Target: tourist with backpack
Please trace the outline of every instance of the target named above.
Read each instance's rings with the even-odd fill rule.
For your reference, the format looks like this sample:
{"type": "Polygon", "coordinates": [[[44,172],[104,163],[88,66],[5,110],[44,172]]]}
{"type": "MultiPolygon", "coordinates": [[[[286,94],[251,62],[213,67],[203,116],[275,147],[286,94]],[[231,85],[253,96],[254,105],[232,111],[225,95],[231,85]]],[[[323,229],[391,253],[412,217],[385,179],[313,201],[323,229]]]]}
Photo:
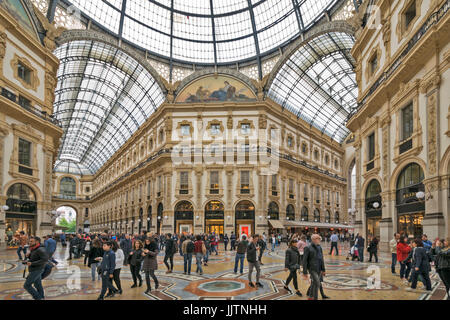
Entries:
{"type": "Polygon", "coordinates": [[[182,247],[184,260],[184,272],[185,276],[186,274],[190,275],[191,270],[192,258],[195,248],[194,242],[192,241],[190,237],[186,237],[186,240],[182,243],[182,247]]]}

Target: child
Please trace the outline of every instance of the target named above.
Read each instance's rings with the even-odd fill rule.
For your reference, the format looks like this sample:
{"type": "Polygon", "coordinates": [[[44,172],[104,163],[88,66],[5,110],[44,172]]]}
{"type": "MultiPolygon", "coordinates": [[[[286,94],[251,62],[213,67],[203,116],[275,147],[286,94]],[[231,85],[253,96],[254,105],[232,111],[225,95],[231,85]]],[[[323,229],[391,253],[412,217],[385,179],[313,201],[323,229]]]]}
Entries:
{"type": "Polygon", "coordinates": [[[359,256],[358,249],[355,245],[353,246],[352,247],[350,252],[352,257],[352,261],[359,260],[359,256]]]}

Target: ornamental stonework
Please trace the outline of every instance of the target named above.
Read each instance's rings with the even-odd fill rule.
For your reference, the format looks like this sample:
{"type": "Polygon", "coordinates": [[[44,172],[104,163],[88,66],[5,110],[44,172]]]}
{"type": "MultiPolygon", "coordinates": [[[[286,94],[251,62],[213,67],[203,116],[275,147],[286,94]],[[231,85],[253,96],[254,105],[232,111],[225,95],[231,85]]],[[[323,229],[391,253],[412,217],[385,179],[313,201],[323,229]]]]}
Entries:
{"type": "Polygon", "coordinates": [[[427,97],[427,114],[428,122],[427,120],[428,142],[428,150],[427,154],[428,158],[428,172],[430,176],[436,175],[437,169],[437,133],[436,135],[437,127],[436,129],[437,121],[437,99],[436,101],[437,92],[435,90],[432,94],[427,97]]]}

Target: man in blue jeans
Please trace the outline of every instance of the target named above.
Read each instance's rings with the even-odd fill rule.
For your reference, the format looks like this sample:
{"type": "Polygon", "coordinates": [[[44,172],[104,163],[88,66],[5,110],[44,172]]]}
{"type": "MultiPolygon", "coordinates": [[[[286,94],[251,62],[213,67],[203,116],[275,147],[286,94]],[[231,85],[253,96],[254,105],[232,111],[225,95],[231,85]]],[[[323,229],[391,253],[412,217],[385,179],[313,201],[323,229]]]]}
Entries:
{"type": "Polygon", "coordinates": [[[242,240],[238,242],[237,247],[235,259],[234,273],[236,274],[237,272],[239,261],[240,263],[240,273],[242,276],[243,272],[245,255],[246,251],[247,251],[248,243],[246,235],[242,235],[242,240]]]}
{"type": "Polygon", "coordinates": [[[190,275],[191,271],[192,259],[193,254],[195,250],[195,246],[193,241],[192,241],[190,237],[187,237],[185,241],[182,244],[182,248],[184,260],[184,274],[186,274],[190,275]]]}
{"type": "Polygon", "coordinates": [[[399,240],[400,236],[398,233],[394,233],[394,238],[390,240],[389,244],[392,257],[391,270],[392,274],[396,274],[395,269],[397,262],[397,244],[399,240]]]}
{"type": "Polygon", "coordinates": [[[48,255],[46,250],[41,244],[41,239],[38,237],[32,237],[29,241],[30,247],[30,251],[28,260],[26,264],[28,267],[29,273],[24,284],[24,289],[32,296],[34,300],[44,300],[44,290],[42,286],[41,278],[44,268],[47,263],[48,259],[48,255]]]}
{"type": "Polygon", "coordinates": [[[339,239],[336,233],[337,232],[333,232],[333,233],[330,238],[331,242],[331,246],[330,253],[328,254],[332,255],[333,249],[334,247],[335,249],[335,255],[338,256],[339,254],[338,245],[338,241],[339,239]]]}

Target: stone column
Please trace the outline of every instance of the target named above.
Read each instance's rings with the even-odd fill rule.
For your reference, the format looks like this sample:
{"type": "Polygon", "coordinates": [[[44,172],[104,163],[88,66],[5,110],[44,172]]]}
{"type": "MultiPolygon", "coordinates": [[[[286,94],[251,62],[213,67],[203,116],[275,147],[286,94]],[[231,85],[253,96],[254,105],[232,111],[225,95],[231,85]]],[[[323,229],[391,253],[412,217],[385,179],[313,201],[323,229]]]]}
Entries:
{"type": "Polygon", "coordinates": [[[356,177],[356,195],[355,206],[357,211],[355,217],[354,228],[355,226],[354,232],[356,236],[356,233],[364,234],[365,232],[364,221],[363,217],[364,213],[364,204],[361,203],[361,141],[359,135],[354,145],[355,149],[355,155],[356,177]]]}
{"type": "MultiPolygon", "coordinates": [[[[424,182],[425,188],[425,214],[423,222],[423,232],[431,239],[445,235],[445,225],[441,197],[439,190],[439,169],[440,151],[439,122],[440,109],[439,96],[439,88],[441,80],[438,69],[436,73],[429,79],[422,84],[421,89],[421,93],[426,94],[427,140],[427,178],[424,182]]],[[[436,65],[439,65],[439,51],[436,49],[436,65]]]]}
{"type": "MultiPolygon", "coordinates": [[[[4,205],[6,204],[6,198],[3,194],[3,183],[4,185],[3,178],[3,164],[5,160],[4,155],[5,154],[4,149],[4,140],[5,138],[8,134],[8,130],[5,128],[0,128],[0,207],[4,205]]],[[[4,239],[5,235],[6,227],[6,215],[4,211],[0,208],[0,241],[4,239]]]]}
{"type": "Polygon", "coordinates": [[[390,179],[390,128],[391,118],[388,113],[381,121],[382,133],[382,151],[381,162],[383,182],[382,183],[382,218],[380,222],[380,249],[386,251],[389,249],[389,242],[393,235],[394,228],[393,221],[393,217],[395,217],[395,195],[392,199],[390,195],[391,193],[389,189],[390,187],[389,183],[390,179]]]}

